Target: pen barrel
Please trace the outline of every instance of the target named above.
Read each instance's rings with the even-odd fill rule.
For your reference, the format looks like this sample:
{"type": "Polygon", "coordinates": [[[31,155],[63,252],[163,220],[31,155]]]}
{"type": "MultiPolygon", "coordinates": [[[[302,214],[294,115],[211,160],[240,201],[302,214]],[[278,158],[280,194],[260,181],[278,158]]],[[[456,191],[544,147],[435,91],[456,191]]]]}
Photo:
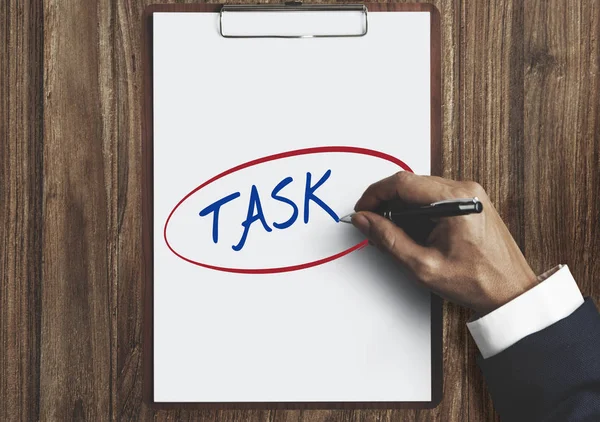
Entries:
{"type": "Polygon", "coordinates": [[[409,208],[401,210],[384,212],[383,216],[394,222],[401,222],[407,219],[422,218],[439,218],[465,215],[482,212],[483,208],[481,202],[475,202],[473,203],[463,203],[459,204],[455,203],[442,204],[417,208],[409,208]]]}

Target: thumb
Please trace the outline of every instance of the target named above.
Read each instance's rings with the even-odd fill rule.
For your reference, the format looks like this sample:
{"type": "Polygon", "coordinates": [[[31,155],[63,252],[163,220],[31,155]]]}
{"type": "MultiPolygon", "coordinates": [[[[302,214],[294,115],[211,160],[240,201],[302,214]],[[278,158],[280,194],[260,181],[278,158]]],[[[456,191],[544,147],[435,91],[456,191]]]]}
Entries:
{"type": "Polygon", "coordinates": [[[426,256],[429,255],[429,250],[418,244],[399,227],[389,220],[377,214],[370,212],[361,211],[353,215],[352,220],[352,224],[362,232],[371,241],[381,249],[389,253],[399,261],[414,271],[418,268],[418,263],[426,256]]]}

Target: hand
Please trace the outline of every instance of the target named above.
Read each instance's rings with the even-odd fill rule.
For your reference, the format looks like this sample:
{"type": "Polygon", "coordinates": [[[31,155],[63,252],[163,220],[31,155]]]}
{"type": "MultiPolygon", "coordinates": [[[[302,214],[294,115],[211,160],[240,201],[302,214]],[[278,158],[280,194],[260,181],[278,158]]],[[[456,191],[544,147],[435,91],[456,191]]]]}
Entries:
{"type": "Polygon", "coordinates": [[[434,292],[449,300],[470,308],[483,315],[503,305],[536,285],[538,280],[481,186],[473,182],[459,182],[432,176],[419,176],[409,172],[402,171],[370,186],[358,201],[355,207],[356,214],[352,218],[352,223],[377,246],[388,253],[414,273],[417,279],[434,292]],[[483,213],[439,219],[424,245],[418,244],[401,229],[390,221],[372,212],[381,202],[399,200],[408,205],[419,206],[442,200],[477,196],[483,204],[483,213]]]}

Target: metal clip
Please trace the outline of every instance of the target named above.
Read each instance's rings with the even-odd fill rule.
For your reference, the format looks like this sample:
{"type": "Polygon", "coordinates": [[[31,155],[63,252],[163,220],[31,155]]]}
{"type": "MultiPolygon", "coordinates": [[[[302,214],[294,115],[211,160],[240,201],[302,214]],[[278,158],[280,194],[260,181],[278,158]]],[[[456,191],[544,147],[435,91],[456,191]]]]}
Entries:
{"type": "Polygon", "coordinates": [[[361,37],[366,35],[368,31],[368,8],[363,4],[345,4],[341,5],[331,4],[306,5],[299,1],[292,1],[281,4],[243,5],[225,5],[221,8],[219,18],[219,27],[220,35],[225,38],[322,38],[345,37],[361,37]],[[224,31],[225,15],[229,13],[252,12],[297,12],[299,11],[318,11],[329,12],[333,11],[346,12],[362,12],[364,19],[362,27],[362,31],[355,34],[318,34],[296,35],[276,35],[270,34],[248,35],[234,35],[228,34],[224,31]]]}
{"type": "Polygon", "coordinates": [[[480,201],[477,196],[472,198],[464,198],[454,199],[444,200],[436,202],[430,204],[430,206],[436,206],[438,205],[450,203],[455,204],[476,204],[480,202],[480,201]]]}

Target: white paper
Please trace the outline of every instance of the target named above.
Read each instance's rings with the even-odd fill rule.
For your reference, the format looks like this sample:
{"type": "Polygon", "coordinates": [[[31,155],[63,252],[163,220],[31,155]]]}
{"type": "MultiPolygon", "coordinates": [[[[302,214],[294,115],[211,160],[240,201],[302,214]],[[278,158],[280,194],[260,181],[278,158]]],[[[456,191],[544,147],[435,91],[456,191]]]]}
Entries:
{"type": "Polygon", "coordinates": [[[251,166],[219,179],[194,193],[173,212],[166,231],[170,249],[164,239],[165,222],[177,204],[197,187],[222,172],[255,159],[294,150],[328,146],[364,148],[395,156],[419,174],[430,174],[430,110],[429,13],[370,12],[368,35],[358,38],[304,39],[223,39],[218,32],[218,13],[154,13],[154,399],[161,402],[431,401],[430,294],[402,273],[402,269],[374,248],[366,247],[329,262],[300,270],[268,274],[239,274],[200,267],[193,262],[219,267],[255,270],[292,267],[330,257],[364,240],[354,228],[337,222],[314,200],[309,200],[309,221],[303,222],[307,171],[313,185],[330,169],[329,179],[313,193],[340,217],[352,211],[355,201],[370,183],[401,170],[397,163],[363,154],[336,152],[298,155],[251,166]],[[269,231],[258,221],[251,224],[243,248],[234,251],[243,234],[252,184],[257,188],[269,231]],[[272,224],[290,219],[293,206],[271,198],[272,189],[288,176],[294,179],[279,192],[298,206],[298,218],[289,228],[277,229],[272,224]],[[212,237],[214,213],[200,217],[200,211],[219,199],[238,191],[240,196],[219,208],[218,243],[212,237]]]}

